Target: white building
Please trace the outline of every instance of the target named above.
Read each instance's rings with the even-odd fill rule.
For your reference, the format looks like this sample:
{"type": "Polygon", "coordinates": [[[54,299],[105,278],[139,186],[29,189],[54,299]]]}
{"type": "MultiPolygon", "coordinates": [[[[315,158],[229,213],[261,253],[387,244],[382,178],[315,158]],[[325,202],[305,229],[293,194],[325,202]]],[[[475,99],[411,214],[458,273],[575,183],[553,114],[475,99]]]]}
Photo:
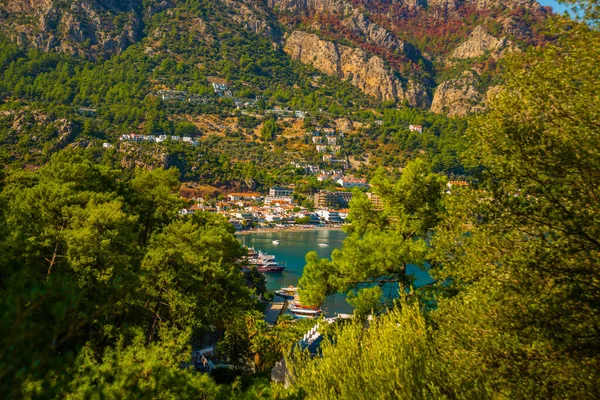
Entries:
{"type": "Polygon", "coordinates": [[[320,218],[328,222],[338,223],[342,222],[342,220],[338,211],[334,210],[323,209],[319,209],[314,212],[320,217],[320,218]]]}
{"type": "Polygon", "coordinates": [[[424,132],[423,131],[423,129],[422,125],[410,125],[409,128],[410,131],[416,131],[420,133],[424,132]]]}
{"type": "Polygon", "coordinates": [[[290,197],[293,193],[294,189],[285,187],[282,187],[276,186],[269,189],[269,196],[272,197],[290,197]]]}
{"type": "Polygon", "coordinates": [[[250,201],[258,201],[262,200],[262,196],[258,193],[252,192],[245,192],[241,193],[231,193],[227,195],[229,201],[241,201],[245,200],[250,201]]]}
{"type": "Polygon", "coordinates": [[[366,180],[367,179],[344,178],[342,178],[335,181],[344,188],[356,188],[354,187],[363,188],[368,188],[368,184],[366,180]]]}

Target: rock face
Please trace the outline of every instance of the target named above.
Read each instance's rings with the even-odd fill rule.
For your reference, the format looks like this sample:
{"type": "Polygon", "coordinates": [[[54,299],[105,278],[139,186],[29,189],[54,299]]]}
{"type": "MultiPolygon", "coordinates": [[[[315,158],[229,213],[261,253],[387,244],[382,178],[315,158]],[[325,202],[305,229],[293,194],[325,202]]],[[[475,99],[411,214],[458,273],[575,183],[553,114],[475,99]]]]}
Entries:
{"type": "Polygon", "coordinates": [[[270,24],[270,19],[268,14],[260,5],[260,3],[252,1],[226,0],[222,1],[231,10],[230,15],[231,19],[249,31],[256,34],[263,34],[273,38],[277,35],[270,24]]]}
{"type": "Polygon", "coordinates": [[[457,79],[452,79],[441,84],[437,87],[434,96],[431,107],[432,112],[440,114],[446,114],[451,117],[458,116],[464,116],[470,113],[483,109],[480,104],[483,100],[483,96],[475,87],[477,80],[476,76],[473,72],[465,71],[461,77],[457,79]]]}
{"type": "MultiPolygon", "coordinates": [[[[409,43],[399,39],[393,34],[364,15],[360,10],[349,3],[342,0],[269,0],[269,6],[280,11],[297,14],[324,13],[338,13],[343,25],[357,37],[361,38],[365,42],[376,46],[387,51],[400,53],[409,59],[416,60],[420,57],[420,53],[418,49],[409,43]]],[[[425,2],[419,0],[408,0],[402,6],[409,8],[415,8],[420,4],[425,2]]]]}
{"type": "Polygon", "coordinates": [[[458,6],[462,1],[458,0],[428,0],[428,7],[438,15],[443,14],[453,14],[457,12],[458,6]]]}
{"type": "Polygon", "coordinates": [[[406,101],[412,106],[427,107],[428,99],[426,92],[417,85],[413,85],[409,93],[405,92],[399,79],[395,77],[385,65],[383,60],[377,56],[370,56],[363,50],[340,45],[328,41],[322,40],[316,35],[300,31],[295,31],[287,38],[284,49],[292,58],[311,65],[318,70],[326,74],[338,77],[349,82],[367,94],[382,101],[406,101]]]}
{"type": "Polygon", "coordinates": [[[66,7],[63,1],[55,0],[9,0],[0,4],[0,9],[7,17],[7,23],[1,24],[4,33],[22,43],[46,50],[57,50],[91,58],[106,56],[119,52],[140,39],[142,34],[142,19],[141,0],[106,0],[102,1],[86,0],[74,0],[66,7]]]}
{"type": "Polygon", "coordinates": [[[489,51],[493,54],[499,55],[506,46],[507,42],[506,38],[498,39],[491,35],[481,26],[477,26],[470,35],[468,40],[459,45],[452,53],[451,57],[457,59],[467,59],[480,57],[489,51]]]}
{"type": "Polygon", "coordinates": [[[21,44],[45,50],[56,50],[92,59],[104,58],[121,51],[144,38],[145,54],[156,54],[154,50],[164,37],[172,33],[172,23],[177,22],[178,27],[188,31],[190,40],[218,47],[224,32],[241,27],[251,34],[267,36],[277,50],[283,45],[290,56],[323,72],[349,82],[367,94],[381,101],[405,102],[411,106],[427,108],[431,105],[430,94],[435,90],[432,111],[461,115],[477,108],[476,103],[484,104],[484,96],[473,72],[482,73],[485,55],[495,61],[508,51],[518,51],[517,43],[521,46],[535,44],[540,38],[534,26],[545,18],[547,12],[534,0],[377,0],[371,1],[339,0],[213,0],[200,6],[218,13],[218,18],[192,11],[188,2],[181,0],[0,0],[0,32],[21,44]],[[448,29],[463,24],[473,29],[469,37],[457,47],[440,39],[448,29]],[[473,27],[473,13],[487,26],[501,27],[504,38],[493,37],[483,26],[473,27]],[[435,91],[440,69],[435,67],[444,66],[461,67],[444,70],[451,74],[435,91]],[[164,23],[157,23],[151,16],[164,11],[164,23]],[[429,37],[435,37],[435,46],[429,45],[429,37]],[[460,75],[464,68],[471,72],[460,75]],[[315,33],[305,33],[306,28],[315,33]]]}
{"type": "Polygon", "coordinates": [[[268,0],[268,6],[273,9],[278,9],[279,11],[283,11],[294,14],[306,14],[312,12],[324,12],[344,14],[348,14],[352,12],[353,8],[350,4],[342,0],[268,0]]]}
{"type": "Polygon", "coordinates": [[[400,52],[410,59],[415,60],[420,57],[420,53],[415,47],[408,43],[397,38],[391,33],[377,24],[372,22],[356,9],[351,17],[344,21],[344,24],[353,32],[359,36],[364,38],[365,41],[392,52],[400,52]]]}

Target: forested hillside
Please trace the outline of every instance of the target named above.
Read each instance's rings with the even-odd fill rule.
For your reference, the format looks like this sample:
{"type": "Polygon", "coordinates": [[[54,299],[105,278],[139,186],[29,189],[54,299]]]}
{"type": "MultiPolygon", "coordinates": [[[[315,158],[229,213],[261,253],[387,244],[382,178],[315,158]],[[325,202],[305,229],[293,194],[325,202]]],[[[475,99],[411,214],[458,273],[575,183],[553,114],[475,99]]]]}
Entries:
{"type": "Polygon", "coordinates": [[[599,222],[600,142],[600,4],[595,0],[564,1],[579,7],[580,22],[556,16],[533,0],[427,0],[386,1],[298,0],[127,0],[0,0],[0,344],[0,398],[347,399],[380,398],[437,399],[595,399],[600,397],[600,241],[599,222]],[[327,259],[308,252],[299,297],[308,308],[339,292],[355,307],[352,320],[318,321],[323,339],[316,352],[302,351],[298,343],[315,324],[282,316],[274,327],[265,322],[266,279],[256,268],[242,269],[246,252],[228,219],[210,212],[182,213],[193,203],[180,197],[181,184],[213,190],[211,202],[234,189],[265,191],[275,184],[295,185],[294,202],[312,207],[310,196],[322,189],[336,190],[335,184],[319,180],[305,165],[321,170],[338,169],[370,180],[370,194],[353,191],[344,244],[327,259]],[[199,371],[197,350],[213,343],[221,365],[210,374],[199,371]],[[315,133],[334,130],[339,151],[326,157],[315,147],[315,133]],[[417,288],[410,266],[429,273],[433,282],[417,288]],[[272,368],[281,373],[271,382],[272,368]]]}
{"type": "Polygon", "coordinates": [[[310,150],[303,135],[316,127],[342,127],[349,139],[340,156],[363,174],[372,174],[375,165],[402,164],[416,154],[428,157],[437,165],[436,170],[453,175],[465,174],[459,159],[464,123],[446,120],[444,114],[464,116],[482,110],[487,101],[485,92],[495,93],[501,80],[501,59],[510,52],[520,51],[551,38],[545,26],[549,12],[534,1],[491,2],[455,1],[443,6],[434,2],[407,2],[395,5],[336,2],[271,2],[263,4],[240,1],[159,1],[98,2],[89,0],[21,2],[7,1],[0,2],[1,66],[0,86],[3,157],[6,163],[38,166],[48,161],[51,154],[65,147],[87,147],[116,142],[121,134],[180,135],[203,139],[213,134],[203,151],[157,147],[142,150],[116,146],[126,166],[139,157],[138,165],[152,168],[159,166],[180,168],[182,180],[208,180],[210,184],[242,187],[294,182],[282,161],[265,159],[264,152],[287,152],[293,162],[316,162],[320,156],[310,150]],[[263,137],[258,130],[270,119],[278,119],[278,134],[263,137]],[[410,124],[424,124],[425,133],[421,138],[407,130],[410,124]],[[300,112],[307,118],[295,119],[280,113],[280,109],[300,112]],[[226,92],[215,92],[214,83],[227,85],[226,92]],[[242,154],[226,150],[242,146],[250,149],[242,154]],[[243,171],[257,171],[241,174],[235,166],[244,163],[243,171]],[[438,118],[420,109],[428,109],[441,114],[438,118]],[[401,107],[397,115],[385,110],[401,107]],[[270,167],[264,172],[258,165],[270,167]]]}

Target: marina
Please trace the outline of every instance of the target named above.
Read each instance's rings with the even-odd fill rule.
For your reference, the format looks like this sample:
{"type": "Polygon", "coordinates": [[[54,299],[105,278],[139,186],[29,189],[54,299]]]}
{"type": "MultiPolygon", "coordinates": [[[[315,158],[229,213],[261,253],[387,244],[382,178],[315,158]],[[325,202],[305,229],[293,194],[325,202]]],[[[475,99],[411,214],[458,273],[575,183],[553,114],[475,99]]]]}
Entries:
{"type": "MultiPolygon", "coordinates": [[[[305,265],[305,255],[310,251],[315,251],[321,257],[330,257],[334,248],[341,248],[346,235],[343,231],[336,229],[315,229],[311,230],[256,231],[250,234],[240,235],[239,239],[249,248],[253,248],[256,253],[260,252],[274,257],[278,264],[286,268],[279,273],[265,272],[267,290],[274,292],[288,301],[294,298],[293,294],[280,292],[283,289],[296,288],[305,265]],[[328,243],[328,246],[320,246],[321,243],[328,243]],[[277,245],[273,244],[276,239],[280,243],[277,245]]],[[[352,313],[352,307],[346,302],[343,293],[328,297],[321,307],[323,315],[331,318],[339,313],[352,313]]],[[[301,315],[301,309],[297,314],[301,315]]],[[[286,308],[285,312],[290,312],[286,308]]]]}
{"type": "MultiPolygon", "coordinates": [[[[296,290],[304,268],[306,252],[315,251],[321,258],[330,258],[333,250],[342,246],[347,233],[340,230],[332,229],[316,229],[312,230],[257,231],[239,236],[240,241],[257,252],[273,257],[279,266],[286,266],[278,272],[265,272],[267,290],[274,292],[280,297],[289,300],[294,298],[292,291],[296,290]],[[279,245],[272,244],[274,240],[279,241],[279,245]]],[[[321,306],[322,312],[325,317],[335,317],[341,314],[353,314],[353,309],[346,301],[344,294],[336,294],[328,297],[321,306]]],[[[408,271],[416,276],[415,285],[429,284],[432,280],[426,271],[421,270],[414,266],[409,266],[408,271]]]]}

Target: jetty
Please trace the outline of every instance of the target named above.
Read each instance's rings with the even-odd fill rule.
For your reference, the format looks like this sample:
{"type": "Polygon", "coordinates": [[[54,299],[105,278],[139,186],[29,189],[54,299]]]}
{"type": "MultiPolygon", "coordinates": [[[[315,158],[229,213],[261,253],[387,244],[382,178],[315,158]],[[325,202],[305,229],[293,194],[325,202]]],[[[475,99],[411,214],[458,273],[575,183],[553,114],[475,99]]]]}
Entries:
{"type": "Polygon", "coordinates": [[[275,295],[273,299],[266,308],[264,316],[264,320],[270,325],[275,325],[280,315],[284,308],[285,304],[285,300],[282,296],[275,295]]]}

